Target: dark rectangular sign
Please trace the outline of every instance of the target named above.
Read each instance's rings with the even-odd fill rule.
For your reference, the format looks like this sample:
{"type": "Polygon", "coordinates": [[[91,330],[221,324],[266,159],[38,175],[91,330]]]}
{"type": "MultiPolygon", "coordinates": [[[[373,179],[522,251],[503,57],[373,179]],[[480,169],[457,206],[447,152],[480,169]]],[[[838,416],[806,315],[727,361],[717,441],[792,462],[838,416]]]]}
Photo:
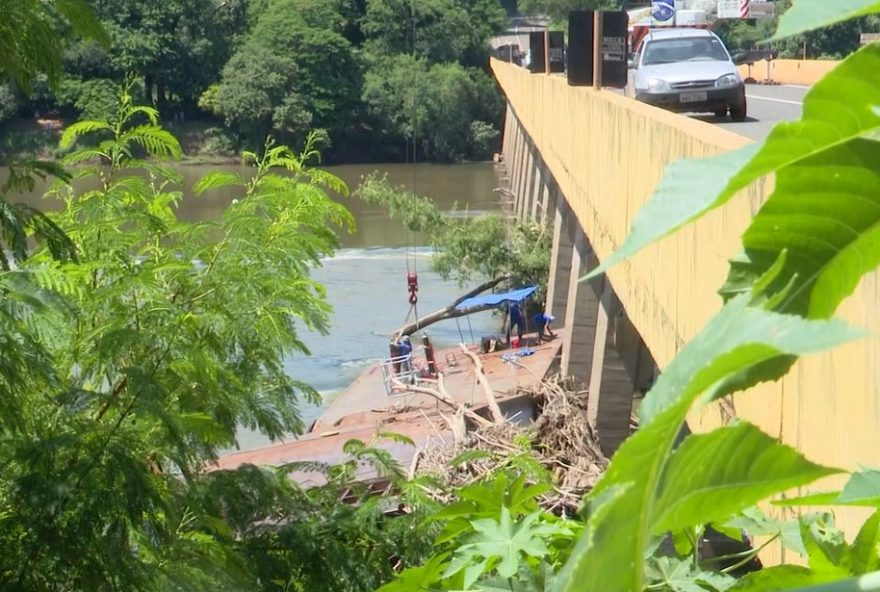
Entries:
{"type": "MultiPolygon", "coordinates": [[[[622,11],[602,11],[602,41],[601,45],[602,65],[602,87],[624,88],[627,84],[628,32],[628,14],[622,11]]],[[[571,86],[593,86],[593,11],[572,11],[569,16],[568,80],[571,86]]]]}
{"type": "Polygon", "coordinates": [[[529,68],[532,73],[544,73],[546,68],[545,59],[545,31],[533,31],[529,33],[529,43],[530,55],[529,68]]]}
{"type": "Polygon", "coordinates": [[[529,33],[530,47],[530,57],[529,68],[532,73],[545,73],[547,65],[546,63],[549,50],[549,73],[561,73],[565,71],[565,46],[564,31],[534,31],[529,33]]]}
{"type": "Polygon", "coordinates": [[[561,73],[565,71],[565,47],[564,32],[560,31],[549,31],[549,60],[551,73],[561,73]]]}

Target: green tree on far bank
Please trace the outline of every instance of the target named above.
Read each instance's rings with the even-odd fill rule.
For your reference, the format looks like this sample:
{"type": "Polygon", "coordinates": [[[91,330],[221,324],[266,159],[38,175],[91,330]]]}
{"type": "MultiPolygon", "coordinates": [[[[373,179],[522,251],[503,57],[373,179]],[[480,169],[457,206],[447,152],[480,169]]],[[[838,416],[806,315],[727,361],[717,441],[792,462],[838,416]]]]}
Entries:
{"type": "Polygon", "coordinates": [[[504,10],[496,0],[431,0],[427,2],[413,3],[402,0],[370,0],[364,20],[366,67],[363,92],[370,125],[394,158],[413,157],[419,160],[454,161],[464,159],[488,159],[497,145],[504,103],[486,67],[489,53],[487,38],[504,30],[506,22],[504,10]],[[410,154],[414,145],[417,154],[410,154]]]}
{"type": "Polygon", "coordinates": [[[352,46],[339,29],[343,17],[332,5],[322,0],[276,0],[264,10],[243,44],[225,67],[216,96],[216,108],[231,132],[251,147],[271,133],[287,141],[304,138],[310,129],[324,129],[333,141],[343,141],[345,130],[353,126],[359,102],[361,71],[352,46]]]}
{"type": "Polygon", "coordinates": [[[486,159],[491,157],[491,149],[498,143],[497,118],[503,107],[500,96],[495,92],[493,80],[482,70],[464,67],[456,63],[441,63],[431,64],[426,60],[402,54],[379,61],[380,66],[367,72],[364,85],[364,98],[371,117],[376,121],[375,132],[390,146],[395,146],[403,155],[408,146],[415,142],[418,160],[457,161],[465,158],[486,159]]]}
{"type": "Polygon", "coordinates": [[[520,12],[526,14],[540,15],[548,17],[552,22],[567,25],[569,12],[573,10],[616,10],[620,8],[623,0],[520,0],[518,6],[520,12]]]}
{"type": "MultiPolygon", "coordinates": [[[[93,0],[97,18],[107,32],[108,44],[100,45],[88,40],[74,43],[59,56],[53,70],[58,84],[48,85],[38,79],[29,93],[3,91],[0,96],[9,98],[0,109],[0,120],[33,113],[60,119],[108,116],[119,90],[130,76],[139,82],[130,89],[142,101],[158,109],[163,120],[181,123],[200,119],[217,124],[206,136],[216,139],[203,148],[231,153],[239,147],[258,151],[269,133],[285,142],[301,145],[308,130],[322,129],[329,142],[322,154],[333,162],[403,160],[407,155],[401,148],[400,128],[385,130],[389,114],[381,107],[400,99],[376,101],[376,84],[365,81],[393,75],[400,55],[408,55],[441,67],[420,84],[421,100],[429,101],[437,89],[451,102],[446,108],[432,107],[433,125],[453,131],[461,140],[427,135],[419,146],[419,159],[484,158],[492,153],[501,115],[499,95],[491,79],[475,72],[488,72],[489,38],[506,27],[506,16],[499,0],[269,0],[93,0]],[[449,83],[466,85],[460,92],[450,91],[449,83]],[[472,118],[461,125],[461,117],[472,118]]],[[[410,89],[396,88],[392,92],[403,95],[410,89]]]]}
{"type": "Polygon", "coordinates": [[[431,63],[458,62],[466,66],[485,67],[488,56],[487,38],[504,30],[507,20],[504,10],[497,0],[422,0],[418,2],[407,0],[371,0],[367,3],[362,28],[367,38],[364,51],[374,56],[391,55],[406,53],[424,59],[431,63]]]}

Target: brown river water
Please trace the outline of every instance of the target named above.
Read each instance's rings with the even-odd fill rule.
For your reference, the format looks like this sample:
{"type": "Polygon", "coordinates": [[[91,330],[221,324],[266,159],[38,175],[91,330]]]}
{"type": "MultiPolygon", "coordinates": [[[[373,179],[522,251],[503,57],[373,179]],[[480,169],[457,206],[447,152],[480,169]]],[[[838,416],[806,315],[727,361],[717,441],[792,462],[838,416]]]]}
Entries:
{"type": "MultiPolygon", "coordinates": [[[[424,242],[421,238],[408,232],[395,220],[390,220],[384,210],[356,199],[336,196],[354,215],[358,229],[353,234],[340,233],[341,249],[314,271],[313,277],[327,287],[328,299],[335,311],[328,336],[305,332],[302,338],[311,351],[311,356],[295,355],[286,361],[288,373],[320,390],[327,404],[371,363],[388,355],[388,335],[403,323],[409,310],[406,282],[407,262],[415,265],[419,275],[419,313],[424,314],[443,307],[464,291],[453,282],[445,282],[428,270],[431,253],[427,247],[410,247],[424,242]]],[[[325,169],[343,179],[353,191],[362,177],[376,170],[386,172],[393,185],[403,185],[433,199],[444,209],[466,209],[472,213],[500,210],[499,194],[493,190],[501,184],[498,168],[490,162],[452,165],[414,165],[386,164],[332,166],[325,169]]],[[[489,313],[482,313],[462,322],[448,321],[432,326],[428,331],[437,346],[455,345],[462,337],[467,341],[495,330],[497,323],[489,313]]],[[[180,216],[190,220],[216,219],[231,200],[240,196],[235,188],[214,189],[212,199],[183,197],[180,216]]],[[[219,170],[247,170],[234,165],[190,165],[178,167],[189,188],[205,174],[219,170]]],[[[22,201],[51,210],[56,204],[40,198],[48,186],[42,185],[31,195],[12,197],[12,201],[22,201]]],[[[262,435],[243,430],[240,434],[240,448],[247,449],[267,444],[262,435]]],[[[324,405],[303,407],[302,412],[307,424],[319,414],[324,405]]],[[[6,179],[6,170],[0,167],[0,179],[6,179]]]]}

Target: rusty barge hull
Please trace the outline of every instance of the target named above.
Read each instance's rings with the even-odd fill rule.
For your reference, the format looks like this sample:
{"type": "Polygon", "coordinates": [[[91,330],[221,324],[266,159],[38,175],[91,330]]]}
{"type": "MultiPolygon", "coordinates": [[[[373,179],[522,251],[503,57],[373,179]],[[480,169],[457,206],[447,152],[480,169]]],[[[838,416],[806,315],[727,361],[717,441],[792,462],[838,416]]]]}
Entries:
{"type": "MultiPolygon", "coordinates": [[[[380,364],[374,364],[366,370],[323,411],[308,433],[290,440],[251,450],[226,454],[219,459],[214,469],[233,469],[245,464],[280,466],[292,463],[315,462],[330,465],[344,461],[343,445],[349,440],[357,439],[388,450],[404,468],[410,465],[417,450],[452,442],[452,434],[441,414],[450,415],[455,409],[429,395],[403,391],[388,395],[380,364]],[[415,447],[378,436],[384,432],[391,432],[407,436],[415,443],[415,447]]],[[[523,353],[527,349],[507,350],[478,355],[496,400],[509,417],[528,419],[530,402],[518,393],[520,389],[531,389],[556,370],[565,328],[560,328],[554,340],[528,347],[533,353],[509,360],[511,354],[523,353]]],[[[486,402],[484,389],[479,383],[474,362],[458,347],[438,350],[436,356],[439,371],[443,374],[446,390],[456,403],[466,405],[480,413],[485,413],[486,402]]],[[[305,486],[321,485],[325,481],[321,472],[292,470],[291,478],[305,486]]],[[[374,477],[366,467],[358,477],[365,480],[374,477]]],[[[423,386],[433,386],[429,380],[423,386]]],[[[537,341],[533,337],[525,343],[537,341]]]]}

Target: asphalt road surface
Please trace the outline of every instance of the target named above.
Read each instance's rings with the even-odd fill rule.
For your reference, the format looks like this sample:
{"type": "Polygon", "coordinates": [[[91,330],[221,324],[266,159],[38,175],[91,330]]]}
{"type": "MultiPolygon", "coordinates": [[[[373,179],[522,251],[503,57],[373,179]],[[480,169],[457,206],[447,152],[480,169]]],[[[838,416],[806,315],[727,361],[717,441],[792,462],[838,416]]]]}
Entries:
{"type": "MultiPolygon", "coordinates": [[[[808,86],[748,84],[746,88],[747,104],[747,119],[742,122],[732,122],[728,116],[722,119],[709,114],[694,114],[690,116],[696,119],[717,125],[748,138],[755,140],[763,139],[777,122],[795,120],[799,118],[802,112],[803,98],[809,90],[808,86]]],[[[616,90],[612,92],[623,94],[623,90],[616,90]]]]}
{"type": "Polygon", "coordinates": [[[787,85],[759,85],[751,84],[746,86],[747,106],[747,119],[742,122],[733,122],[727,117],[720,119],[713,116],[699,115],[693,115],[696,118],[719,125],[733,132],[755,140],[764,138],[777,122],[798,119],[802,112],[802,105],[804,96],[808,91],[810,87],[787,85]]]}

